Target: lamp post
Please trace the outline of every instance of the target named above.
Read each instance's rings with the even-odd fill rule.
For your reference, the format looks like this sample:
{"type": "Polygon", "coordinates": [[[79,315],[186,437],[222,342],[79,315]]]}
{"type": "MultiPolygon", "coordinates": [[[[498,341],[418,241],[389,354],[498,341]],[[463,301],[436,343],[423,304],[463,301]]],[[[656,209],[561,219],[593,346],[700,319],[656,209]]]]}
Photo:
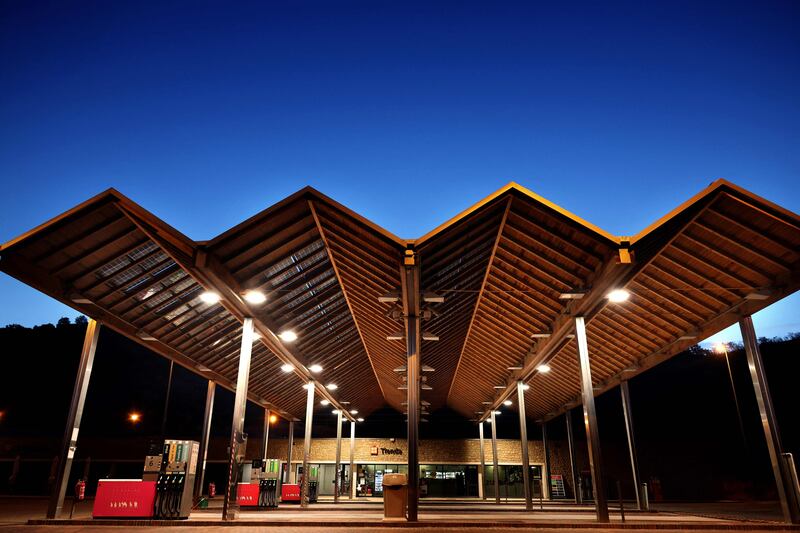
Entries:
{"type": "Polygon", "coordinates": [[[713,345],[713,351],[719,354],[724,354],[727,366],[732,393],[734,399],[742,441],[745,449],[745,453],[749,453],[749,449],[744,429],[742,416],[733,378],[729,357],[727,343],[719,342],[713,345]]]}

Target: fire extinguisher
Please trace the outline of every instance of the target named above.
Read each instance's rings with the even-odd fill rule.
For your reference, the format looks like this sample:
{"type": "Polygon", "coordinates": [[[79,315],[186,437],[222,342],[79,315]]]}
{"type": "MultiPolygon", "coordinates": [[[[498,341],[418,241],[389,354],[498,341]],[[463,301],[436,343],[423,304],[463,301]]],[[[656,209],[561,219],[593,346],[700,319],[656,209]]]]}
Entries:
{"type": "Polygon", "coordinates": [[[215,497],[216,493],[216,488],[214,483],[209,483],[208,486],[208,497],[211,498],[215,497]]]}
{"type": "Polygon", "coordinates": [[[85,490],[86,484],[83,479],[78,479],[75,485],[75,499],[78,501],[83,501],[85,498],[85,490]]]}
{"type": "Polygon", "coordinates": [[[71,509],[70,510],[70,519],[73,517],[74,509],[78,501],[83,501],[85,498],[85,488],[86,484],[84,479],[78,479],[74,487],[74,497],[71,509]]]}

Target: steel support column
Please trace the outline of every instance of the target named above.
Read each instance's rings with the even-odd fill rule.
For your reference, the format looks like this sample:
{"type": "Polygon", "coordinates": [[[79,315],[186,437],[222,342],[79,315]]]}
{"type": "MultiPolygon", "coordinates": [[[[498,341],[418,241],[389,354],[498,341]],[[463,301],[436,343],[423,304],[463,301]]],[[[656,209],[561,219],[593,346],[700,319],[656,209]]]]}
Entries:
{"type": "Polygon", "coordinates": [[[294,421],[290,419],[289,423],[288,436],[288,442],[287,457],[285,483],[290,484],[295,484],[294,473],[292,467],[292,462],[294,434],[294,421]]]}
{"type": "Polygon", "coordinates": [[[533,507],[530,474],[530,468],[528,444],[527,433],[527,425],[524,394],[524,384],[521,380],[517,382],[517,395],[520,431],[521,456],[522,460],[523,478],[525,505],[526,511],[532,511],[533,507]]]}
{"type": "Polygon", "coordinates": [[[479,481],[479,497],[483,500],[487,499],[486,498],[484,487],[485,463],[484,438],[484,427],[482,421],[478,423],[479,435],[479,444],[480,448],[479,452],[480,462],[480,468],[478,477],[479,481]]]}
{"type": "Polygon", "coordinates": [[[403,296],[403,305],[407,354],[407,400],[408,420],[407,425],[408,459],[408,497],[407,520],[413,522],[418,520],[419,486],[418,433],[420,406],[420,375],[421,363],[420,358],[421,338],[420,315],[420,270],[413,251],[407,250],[401,268],[401,276],[403,296]]]}
{"type": "Polygon", "coordinates": [[[544,466],[541,478],[541,489],[542,497],[544,498],[546,493],[547,499],[551,499],[549,481],[551,472],[550,459],[550,450],[549,441],[547,433],[547,425],[544,421],[541,426],[542,430],[543,449],[544,457],[544,466]]]}
{"type": "Polygon", "coordinates": [[[351,421],[350,424],[350,452],[349,456],[350,472],[350,499],[355,499],[356,483],[356,476],[355,453],[355,431],[356,423],[351,421]]]}
{"type": "Polygon", "coordinates": [[[586,430],[593,490],[596,509],[597,521],[605,523],[609,522],[608,506],[602,469],[602,460],[594,398],[593,386],[584,317],[575,317],[575,326],[578,349],[578,358],[581,383],[585,432],[586,430]]]}
{"type": "Polygon", "coordinates": [[[759,409],[763,429],[765,436],[785,523],[800,523],[800,506],[792,482],[792,477],[784,458],[780,435],[759,347],[751,316],[742,317],[739,322],[750,372],[759,409]]]}
{"type": "Polygon", "coordinates": [[[239,466],[237,458],[239,445],[244,442],[244,423],[252,349],[252,345],[255,339],[253,329],[253,319],[248,317],[244,319],[242,327],[242,338],[239,356],[237,380],[236,384],[232,425],[229,447],[228,472],[222,515],[223,520],[233,520],[238,517],[239,507],[237,497],[237,487],[239,479],[239,466]]]}
{"type": "Polygon", "coordinates": [[[207,386],[207,390],[204,414],[202,430],[198,455],[198,468],[200,471],[196,473],[195,479],[194,496],[195,500],[199,499],[202,495],[202,491],[206,467],[208,443],[210,435],[216,384],[209,380],[207,386]]]}
{"type": "Polygon", "coordinates": [[[304,442],[303,467],[303,474],[301,488],[301,508],[307,508],[309,501],[309,487],[310,475],[309,468],[313,417],[315,382],[312,380],[306,384],[307,392],[307,399],[305,425],[304,442]]]}
{"type": "Polygon", "coordinates": [[[266,462],[268,455],[268,449],[270,426],[270,419],[271,413],[269,408],[264,408],[264,419],[262,436],[261,451],[260,456],[263,461],[266,462]]]}
{"type": "Polygon", "coordinates": [[[495,496],[495,501],[498,505],[500,503],[499,482],[499,470],[498,461],[497,442],[496,417],[493,409],[490,414],[490,418],[492,427],[491,438],[492,436],[493,473],[495,496]]]}
{"type": "Polygon", "coordinates": [[[337,438],[335,460],[335,479],[334,477],[335,485],[334,502],[338,504],[342,476],[341,475],[341,450],[342,428],[342,413],[340,409],[337,414],[337,438]]]}
{"type": "Polygon", "coordinates": [[[88,387],[99,335],[100,325],[94,319],[90,319],[87,326],[77,374],[60,453],[55,481],[47,512],[47,518],[57,518],[61,513],[68,484],[73,460],[77,446],[77,441],[88,387]]]}
{"type": "Polygon", "coordinates": [[[629,385],[627,381],[620,382],[620,389],[629,451],[632,473],[637,505],[637,509],[642,510],[641,491],[641,481],[639,469],[638,459],[635,441],[630,398],[629,385]]]}
{"type": "Polygon", "coordinates": [[[567,430],[567,435],[569,452],[572,483],[574,495],[575,503],[580,504],[582,503],[581,487],[579,486],[577,466],[576,461],[574,440],[572,422],[572,410],[567,410],[565,414],[565,418],[567,430]]]}
{"type": "Polygon", "coordinates": [[[168,415],[169,404],[171,393],[171,389],[173,378],[174,365],[174,361],[170,359],[169,364],[168,382],[165,395],[164,406],[162,415],[161,432],[161,438],[162,440],[166,439],[166,427],[168,415]]]}

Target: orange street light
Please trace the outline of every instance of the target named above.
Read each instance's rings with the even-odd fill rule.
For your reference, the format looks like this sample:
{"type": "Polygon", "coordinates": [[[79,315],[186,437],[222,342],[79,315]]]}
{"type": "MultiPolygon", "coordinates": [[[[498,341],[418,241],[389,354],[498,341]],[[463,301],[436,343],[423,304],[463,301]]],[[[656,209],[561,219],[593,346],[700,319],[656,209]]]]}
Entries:
{"type": "Polygon", "coordinates": [[[129,421],[133,423],[137,423],[141,420],[141,416],[139,413],[133,412],[129,414],[128,419],[129,421]]]}
{"type": "Polygon", "coordinates": [[[269,422],[272,424],[274,424],[276,423],[278,419],[277,415],[272,414],[269,418],[269,422]]]}

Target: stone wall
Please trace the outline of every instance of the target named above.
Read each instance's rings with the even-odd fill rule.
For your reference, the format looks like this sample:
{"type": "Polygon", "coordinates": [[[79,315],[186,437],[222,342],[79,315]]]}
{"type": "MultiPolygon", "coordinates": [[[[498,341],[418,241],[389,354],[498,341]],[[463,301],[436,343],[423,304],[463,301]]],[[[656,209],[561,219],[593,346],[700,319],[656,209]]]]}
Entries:
{"type": "MultiPolygon", "coordinates": [[[[462,439],[460,440],[420,440],[419,459],[420,464],[480,464],[480,439],[462,439]]],[[[405,439],[395,439],[394,442],[386,438],[355,438],[355,460],[359,463],[407,463],[407,443],[405,439]],[[398,449],[400,453],[390,453],[398,449]],[[372,453],[377,449],[377,454],[372,453]]],[[[330,438],[312,439],[311,454],[311,462],[335,462],[336,439],[330,438]]],[[[521,464],[521,448],[518,440],[498,439],[497,443],[499,464],[521,464]]],[[[288,439],[269,439],[268,457],[286,460],[288,439]]],[[[540,441],[528,441],[530,464],[543,464],[543,449],[540,441]]],[[[303,439],[295,439],[293,449],[293,462],[302,461],[303,451],[303,439]]],[[[349,438],[342,437],[342,462],[349,462],[349,438]]],[[[491,439],[484,439],[486,464],[492,464],[491,439]]],[[[248,455],[257,454],[260,444],[248,443],[248,455]]]]}

